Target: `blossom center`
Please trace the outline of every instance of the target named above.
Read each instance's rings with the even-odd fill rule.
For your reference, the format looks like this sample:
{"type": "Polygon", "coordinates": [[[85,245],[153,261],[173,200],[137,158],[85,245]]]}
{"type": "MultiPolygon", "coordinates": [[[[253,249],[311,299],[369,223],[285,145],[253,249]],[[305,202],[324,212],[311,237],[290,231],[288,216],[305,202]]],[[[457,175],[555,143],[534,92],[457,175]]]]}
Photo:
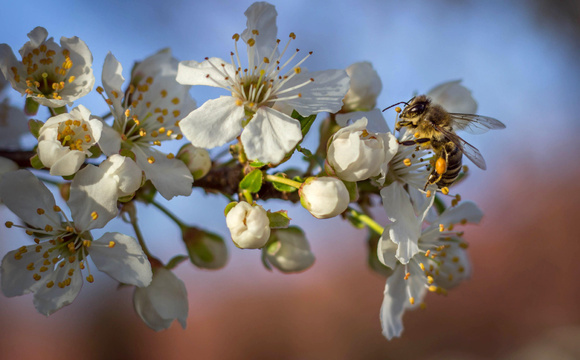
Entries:
{"type": "Polygon", "coordinates": [[[89,126],[84,120],[67,120],[60,123],[58,128],[57,139],[63,147],[68,147],[72,150],[84,151],[93,144],[93,138],[92,138],[89,126]]]}

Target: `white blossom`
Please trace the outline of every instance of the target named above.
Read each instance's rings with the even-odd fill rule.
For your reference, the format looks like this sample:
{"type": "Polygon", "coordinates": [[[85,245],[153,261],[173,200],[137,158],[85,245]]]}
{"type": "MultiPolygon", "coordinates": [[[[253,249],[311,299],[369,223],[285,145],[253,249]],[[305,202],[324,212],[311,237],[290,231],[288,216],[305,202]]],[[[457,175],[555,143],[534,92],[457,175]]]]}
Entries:
{"type": "Polygon", "coordinates": [[[269,219],[265,210],[259,205],[253,206],[246,202],[242,201],[232,208],[226,215],[226,224],[230,231],[232,239],[238,248],[247,249],[254,249],[263,247],[267,242],[271,232],[269,224],[269,219]]]}
{"type": "Polygon", "coordinates": [[[307,179],[299,190],[301,203],[315,218],[324,219],[334,217],[344,212],[348,206],[350,199],[348,190],[342,181],[334,177],[313,177],[307,179]]]}
{"type": "Polygon", "coordinates": [[[186,288],[183,282],[169,270],[161,267],[153,269],[153,275],[151,283],[145,287],[136,287],[134,292],[133,299],[134,309],[147,326],[156,331],[164,330],[169,328],[173,321],[177,319],[183,329],[185,329],[188,315],[188,301],[186,288]]]}
{"type": "Polygon", "coordinates": [[[45,167],[50,168],[50,175],[65,176],[72,175],[77,172],[87,157],[91,155],[90,148],[100,139],[103,126],[101,120],[92,115],[88,109],[81,105],[66,113],[49,118],[39,131],[37,154],[40,160],[45,167]]]}
{"type": "Polygon", "coordinates": [[[181,123],[182,132],[195,146],[210,148],[223,145],[241,135],[241,142],[248,158],[266,163],[279,163],[296,145],[303,138],[299,121],[290,117],[293,109],[305,117],[322,111],[337,112],[342,106],[342,100],[348,89],[349,78],[344,70],[331,70],[316,72],[308,72],[300,66],[309,55],[296,62],[297,51],[284,61],[291,40],[295,38],[293,32],[284,48],[280,50],[275,19],[277,14],[273,5],[262,2],[252,4],[245,13],[247,17],[247,29],[240,35],[234,35],[236,51],[231,54],[231,61],[226,61],[216,57],[208,58],[204,62],[188,61],[180,63],[176,80],[182,84],[220,87],[230,91],[231,95],[208,101],[185,117],[181,123]],[[240,37],[247,45],[248,66],[244,69],[237,48],[240,37]]]}
{"type": "Polygon", "coordinates": [[[95,80],[92,69],[92,55],[85,43],[76,36],[70,38],[62,37],[59,45],[55,43],[52,37],[47,39],[48,34],[47,30],[41,27],[37,27],[28,34],[30,40],[20,49],[21,61],[17,60],[11,48],[6,44],[0,44],[0,69],[4,75],[10,82],[13,88],[22,94],[33,99],[40,104],[51,107],[61,107],[67,105],[71,105],[74,101],[87,94],[92,90],[95,80]]]}
{"type": "Polygon", "coordinates": [[[108,157],[108,158],[99,165],[99,168],[105,172],[104,175],[113,179],[117,184],[117,197],[122,197],[130,195],[137,191],[140,187],[142,182],[142,171],[136,163],[130,158],[116,154],[108,157]]]}
{"type": "Polygon", "coordinates": [[[71,220],[56,203],[52,194],[30,171],[20,170],[5,174],[0,184],[0,196],[8,208],[25,222],[28,226],[20,226],[7,221],[6,227],[23,227],[34,239],[35,245],[23,246],[6,254],[2,261],[1,269],[1,286],[3,294],[9,297],[22,295],[30,292],[34,293],[34,305],[39,312],[45,315],[49,315],[72,302],[80,291],[83,281],[82,270],[88,271],[87,281],[92,283],[94,279],[86,259],[89,255],[97,268],[120,282],[142,287],[150,284],[152,275],[150,263],[135,239],[122,233],[107,232],[99,239],[93,240],[90,230],[104,227],[117,213],[117,203],[116,199],[117,185],[111,178],[101,178],[97,167],[89,165],[74,177],[68,202],[71,212],[71,220]]]}
{"type": "Polygon", "coordinates": [[[365,111],[369,111],[375,108],[377,98],[382,89],[382,83],[380,78],[370,62],[357,62],[347,67],[346,71],[350,79],[350,84],[349,89],[343,101],[344,105],[341,112],[365,111]]]}
{"type": "Polygon", "coordinates": [[[177,155],[178,159],[184,162],[195,179],[199,179],[205,176],[211,170],[212,163],[209,152],[206,149],[197,147],[191,144],[185,144],[179,151],[177,155]]]}
{"type": "Polygon", "coordinates": [[[187,196],[191,194],[193,177],[183,162],[175,158],[174,154],[166,154],[155,148],[165,141],[182,138],[178,125],[181,118],[195,107],[195,103],[189,94],[189,87],[178,84],[175,80],[177,68],[177,61],[167,49],[152,55],[137,65],[133,71],[129,87],[125,93],[121,89],[124,82],[121,65],[112,54],[108,54],[105,60],[102,78],[104,90],[106,91],[114,118],[113,127],[104,126],[103,137],[99,144],[105,154],[110,155],[117,154],[122,149],[130,151],[134,154],[136,162],[161,195],[168,200],[175,196],[182,195],[187,196]]]}
{"type": "Polygon", "coordinates": [[[386,169],[390,160],[395,154],[398,148],[397,139],[390,133],[381,133],[369,132],[367,129],[367,119],[363,117],[352,124],[337,131],[331,138],[327,151],[327,161],[336,175],[343,180],[353,182],[365,180],[371,177],[386,173],[386,169]]]}
{"type": "Polygon", "coordinates": [[[394,270],[393,274],[387,280],[384,293],[384,298],[380,314],[383,335],[389,339],[400,336],[403,330],[402,317],[406,309],[411,309],[421,304],[427,291],[444,294],[449,290],[468,278],[470,273],[470,263],[465,250],[468,246],[461,238],[462,234],[454,230],[455,224],[479,223],[483,215],[481,211],[474,203],[464,202],[455,207],[449,208],[421,231],[422,223],[418,218],[414,224],[419,235],[417,240],[419,252],[411,258],[407,264],[398,263],[396,253],[398,245],[394,243],[389,231],[385,231],[379,242],[377,250],[379,259],[382,263],[394,270]]]}

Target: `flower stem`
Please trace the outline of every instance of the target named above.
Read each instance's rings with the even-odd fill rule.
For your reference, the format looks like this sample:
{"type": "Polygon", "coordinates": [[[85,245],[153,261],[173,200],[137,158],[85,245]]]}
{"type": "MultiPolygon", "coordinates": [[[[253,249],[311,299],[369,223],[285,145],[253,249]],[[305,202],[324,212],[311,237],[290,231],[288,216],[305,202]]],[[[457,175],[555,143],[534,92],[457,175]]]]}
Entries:
{"type": "Polygon", "coordinates": [[[136,209],[133,211],[129,211],[128,213],[130,217],[130,222],[133,228],[138,241],[143,251],[148,258],[155,258],[150,252],[148,248],[147,247],[140,229],[138,225],[136,213],[136,209]]]}
{"type": "Polygon", "coordinates": [[[369,216],[352,208],[349,207],[347,210],[349,215],[350,216],[358,221],[359,221],[367,226],[372,230],[381,236],[384,231],[384,228],[373,219],[369,216]]]}
{"type": "Polygon", "coordinates": [[[246,189],[245,188],[242,192],[243,195],[245,199],[249,204],[253,204],[254,201],[253,200],[251,192],[246,189]]]}
{"type": "Polygon", "coordinates": [[[177,224],[183,232],[187,227],[187,225],[182,222],[179,218],[166,208],[162,205],[154,200],[150,203],[161,211],[177,224]]]}
{"type": "Polygon", "coordinates": [[[275,182],[287,185],[295,188],[299,190],[302,185],[302,183],[289,179],[278,176],[272,175],[266,175],[265,180],[271,182],[275,182]]]}

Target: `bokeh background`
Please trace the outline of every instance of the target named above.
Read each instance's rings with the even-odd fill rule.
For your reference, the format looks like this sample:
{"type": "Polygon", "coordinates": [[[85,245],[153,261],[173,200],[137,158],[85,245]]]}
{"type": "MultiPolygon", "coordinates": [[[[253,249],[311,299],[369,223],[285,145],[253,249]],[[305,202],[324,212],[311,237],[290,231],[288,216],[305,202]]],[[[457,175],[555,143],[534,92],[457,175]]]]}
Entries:
{"type": "MultiPolygon", "coordinates": [[[[426,309],[406,313],[404,337],[389,342],[381,336],[379,313],[385,279],[368,269],[364,230],[356,230],[339,219],[317,221],[298,205],[288,208],[293,223],[304,227],[318,261],[305,273],[289,275],[264,270],[257,251],[242,251],[229,244],[230,260],[226,268],[216,272],[202,271],[185,262],[175,271],[186,284],[189,295],[190,314],[186,331],[176,325],[158,334],[146,327],[132,310],[132,288],[117,289],[115,281],[100,275],[94,284],[86,284],[74,303],[47,318],[35,312],[31,296],[0,299],[0,359],[166,359],[187,358],[210,359],[571,359],[580,358],[580,237],[577,233],[579,217],[579,108],[580,2],[571,0],[485,1],[277,1],[279,38],[295,31],[297,47],[315,52],[305,65],[311,70],[344,68],[356,61],[371,61],[384,82],[378,106],[382,108],[449,80],[462,79],[479,103],[478,113],[498,118],[508,125],[506,130],[464,137],[484,154],[489,170],[473,169],[470,179],[456,188],[463,198],[475,201],[487,214],[481,224],[466,229],[474,269],[472,279],[443,298],[429,294],[426,309]]],[[[36,26],[45,26],[51,36],[80,36],[92,50],[98,86],[105,54],[111,51],[124,66],[126,75],[134,62],[168,46],[179,60],[201,60],[207,56],[226,57],[233,48],[232,35],[245,29],[244,11],[252,1],[114,1],[3,1],[0,40],[18,50],[27,39],[26,34],[36,26]]],[[[228,237],[223,215],[224,199],[194,191],[192,197],[175,199],[168,205],[187,221],[228,237]]],[[[139,208],[146,239],[153,251],[165,260],[184,251],[177,228],[152,208],[139,208]]],[[[0,255],[23,244],[23,238],[4,228],[0,229],[0,255]]],[[[106,113],[104,101],[95,92],[78,101],[97,114],[106,113]]],[[[223,92],[206,88],[193,88],[192,93],[199,104],[223,92]]],[[[275,211],[288,206],[280,201],[268,201],[265,206],[275,211]]],[[[130,228],[118,220],[113,228],[131,234],[130,228]]],[[[14,216],[2,207],[2,222],[14,216]]],[[[316,147],[316,136],[308,137],[307,146],[316,147]]],[[[23,104],[17,93],[11,103],[23,104]]],[[[391,127],[395,113],[387,114],[391,127]]]]}

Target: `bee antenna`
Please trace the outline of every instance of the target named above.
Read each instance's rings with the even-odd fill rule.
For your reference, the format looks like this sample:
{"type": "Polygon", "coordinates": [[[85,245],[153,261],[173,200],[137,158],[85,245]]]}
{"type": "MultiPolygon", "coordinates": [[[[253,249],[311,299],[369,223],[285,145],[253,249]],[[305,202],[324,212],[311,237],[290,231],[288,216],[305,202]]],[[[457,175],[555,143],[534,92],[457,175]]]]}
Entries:
{"type": "Polygon", "coordinates": [[[402,101],[403,102],[399,102],[388,107],[382,110],[383,112],[397,105],[401,104],[405,104],[406,106],[410,105],[406,102],[402,101]]]}

